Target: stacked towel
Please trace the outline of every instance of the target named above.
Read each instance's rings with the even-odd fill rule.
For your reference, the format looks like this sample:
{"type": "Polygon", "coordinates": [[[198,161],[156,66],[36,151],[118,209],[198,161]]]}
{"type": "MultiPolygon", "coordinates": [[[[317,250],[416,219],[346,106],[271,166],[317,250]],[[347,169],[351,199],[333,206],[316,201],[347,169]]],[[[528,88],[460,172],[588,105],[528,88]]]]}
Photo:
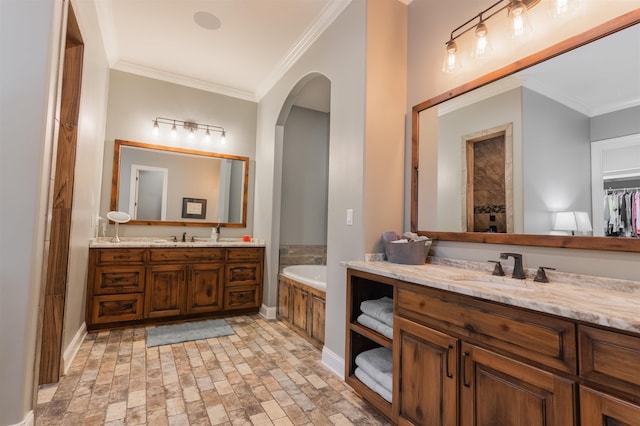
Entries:
{"type": "Polygon", "coordinates": [[[383,298],[372,300],[368,300],[361,302],[360,307],[362,314],[357,317],[356,321],[367,327],[372,329],[391,339],[393,336],[393,299],[386,297],[381,297],[383,298]]]}
{"type": "Polygon", "coordinates": [[[355,359],[355,363],[357,367],[354,373],[364,384],[389,402],[391,402],[392,388],[392,351],[387,348],[379,347],[358,354],[355,359]]]}

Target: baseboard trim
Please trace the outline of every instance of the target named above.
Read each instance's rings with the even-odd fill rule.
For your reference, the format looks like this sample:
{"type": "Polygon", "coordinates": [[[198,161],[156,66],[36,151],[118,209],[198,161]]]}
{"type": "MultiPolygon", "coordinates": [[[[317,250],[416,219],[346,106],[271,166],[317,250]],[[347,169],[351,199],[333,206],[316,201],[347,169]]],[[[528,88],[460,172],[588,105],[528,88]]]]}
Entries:
{"type": "Polygon", "coordinates": [[[343,380],[344,380],[344,365],[345,367],[344,359],[329,349],[325,346],[323,346],[322,353],[322,362],[326,367],[343,380]]]}
{"type": "Polygon", "coordinates": [[[79,350],[83,341],[87,334],[86,323],[83,322],[71,342],[67,348],[64,352],[62,362],[62,367],[63,375],[67,374],[73,361],[79,350]]]}
{"type": "Polygon", "coordinates": [[[31,409],[27,414],[24,419],[20,422],[9,426],[34,426],[35,424],[34,413],[31,409]]]}
{"type": "Polygon", "coordinates": [[[276,307],[269,307],[263,304],[260,309],[259,313],[264,317],[269,320],[276,319],[277,309],[276,307]]]}

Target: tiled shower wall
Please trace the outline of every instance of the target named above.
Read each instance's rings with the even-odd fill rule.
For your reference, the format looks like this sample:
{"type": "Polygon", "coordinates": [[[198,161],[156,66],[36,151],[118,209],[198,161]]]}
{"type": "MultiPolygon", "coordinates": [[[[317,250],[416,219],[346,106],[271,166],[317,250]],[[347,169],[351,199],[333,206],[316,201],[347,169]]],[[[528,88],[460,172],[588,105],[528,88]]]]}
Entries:
{"type": "Polygon", "coordinates": [[[284,245],[280,246],[279,257],[280,271],[285,267],[291,265],[311,264],[320,265],[326,265],[326,245],[284,245]]]}

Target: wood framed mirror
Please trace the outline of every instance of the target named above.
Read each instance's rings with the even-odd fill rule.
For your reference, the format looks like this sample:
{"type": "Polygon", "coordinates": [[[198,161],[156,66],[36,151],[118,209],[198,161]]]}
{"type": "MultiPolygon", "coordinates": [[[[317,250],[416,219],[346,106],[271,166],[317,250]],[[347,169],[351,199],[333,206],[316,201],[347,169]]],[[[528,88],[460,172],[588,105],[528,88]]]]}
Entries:
{"type": "MultiPolygon", "coordinates": [[[[465,232],[469,210],[460,199],[466,192],[466,180],[462,182],[466,159],[460,160],[466,145],[461,145],[460,137],[450,144],[450,150],[458,153],[456,159],[450,164],[443,164],[439,149],[438,136],[429,134],[438,132],[440,110],[449,108],[449,101],[462,102],[463,95],[503,83],[506,78],[518,78],[519,74],[539,64],[545,65],[551,60],[600,40],[629,31],[636,31],[640,25],[640,8],[584,32],[454,89],[414,106],[412,110],[412,163],[411,186],[411,230],[437,240],[467,242],[598,250],[640,252],[640,238],[634,237],[589,236],[585,235],[550,235],[551,232],[537,231],[531,232],[524,219],[525,197],[518,189],[524,186],[523,181],[530,178],[520,168],[528,155],[536,150],[515,144],[512,161],[514,172],[513,210],[514,232],[465,232]],[[457,183],[450,187],[448,194],[456,194],[451,204],[444,204],[438,194],[437,183],[432,182],[443,178],[440,174],[444,169],[448,172],[448,181],[457,183]],[[440,226],[437,221],[438,209],[445,209],[458,227],[440,226]],[[433,179],[425,181],[425,175],[430,173],[433,179]],[[421,155],[425,170],[420,169],[421,155]],[[455,214],[451,214],[451,209],[457,209],[455,214]]],[[[589,211],[598,206],[598,201],[589,188],[585,196],[580,197],[588,206],[589,211]]],[[[626,64],[640,59],[634,49],[630,49],[626,64]]],[[[553,210],[546,206],[545,220],[550,223],[553,210]]],[[[586,185],[591,188],[590,172],[586,172],[586,185]]],[[[514,144],[517,131],[523,131],[514,127],[514,144]]],[[[585,162],[589,162],[590,152],[587,151],[585,162]]],[[[492,123],[486,123],[486,129],[492,128],[492,123]]],[[[637,73],[635,83],[640,87],[637,73]]],[[[595,235],[595,229],[601,224],[593,223],[595,235]]],[[[519,88],[521,94],[526,90],[519,88]]],[[[501,123],[511,121],[502,119],[501,123]]],[[[545,155],[554,155],[551,151],[545,155]]],[[[547,230],[552,230],[549,223],[547,230]]],[[[582,208],[572,210],[587,210],[582,208]]]]}
{"type": "Polygon", "coordinates": [[[127,224],[166,226],[205,226],[246,227],[248,191],[249,158],[245,157],[187,149],[183,148],[120,140],[115,140],[110,205],[110,209],[130,213],[131,219],[127,224]]]}

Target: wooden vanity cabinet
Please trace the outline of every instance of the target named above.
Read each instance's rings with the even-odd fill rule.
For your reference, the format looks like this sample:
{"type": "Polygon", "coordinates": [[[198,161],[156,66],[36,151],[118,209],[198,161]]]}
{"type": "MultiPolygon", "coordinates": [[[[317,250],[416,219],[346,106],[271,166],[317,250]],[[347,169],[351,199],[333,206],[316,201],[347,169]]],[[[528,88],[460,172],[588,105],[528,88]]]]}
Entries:
{"type": "Polygon", "coordinates": [[[226,261],[225,272],[226,278],[224,294],[224,309],[243,309],[259,307],[262,299],[263,248],[229,248],[226,252],[226,261]]]}
{"type": "Polygon", "coordinates": [[[396,407],[397,423],[401,425],[428,425],[457,426],[457,409],[459,342],[456,338],[400,317],[394,316],[394,340],[393,344],[394,362],[394,391],[393,398],[396,407]]]}
{"type": "Polygon", "coordinates": [[[149,265],[147,271],[147,282],[145,296],[145,318],[169,317],[194,313],[213,312],[222,310],[223,275],[225,248],[169,248],[167,249],[152,249],[149,253],[149,265]]]}
{"type": "Polygon", "coordinates": [[[349,269],[347,273],[346,341],[345,350],[345,382],[351,386],[365,400],[378,411],[391,420],[393,416],[392,404],[373,391],[360,381],[355,375],[356,366],[355,361],[356,356],[365,351],[379,347],[385,347],[393,350],[392,340],[375,331],[364,326],[356,321],[357,317],[361,314],[360,305],[362,301],[378,299],[384,296],[392,297],[394,280],[368,273],[349,269]]]}
{"type": "Polygon", "coordinates": [[[396,286],[396,308],[394,343],[397,401],[395,409],[399,424],[427,425],[485,425],[490,424],[575,425],[574,405],[575,382],[530,364],[552,365],[561,370],[576,371],[575,327],[569,322],[455,294],[399,282],[396,286]],[[518,361],[521,357],[528,358],[527,362],[518,361]]]}
{"type": "Polygon", "coordinates": [[[640,337],[625,334],[579,324],[578,331],[580,354],[580,375],[582,379],[582,385],[580,389],[581,417],[581,424],[588,426],[620,426],[624,425],[633,426],[640,426],[640,337]]]}
{"type": "Polygon", "coordinates": [[[86,315],[87,325],[139,320],[143,318],[145,279],[145,267],[146,251],[142,249],[113,249],[108,251],[100,250],[90,250],[89,257],[88,282],[88,292],[86,308],[86,315]]]}
{"type": "Polygon", "coordinates": [[[262,300],[262,274],[264,249],[260,247],[211,247],[175,248],[90,248],[86,322],[89,329],[124,325],[209,316],[219,316],[225,314],[258,311],[262,300]]]}

